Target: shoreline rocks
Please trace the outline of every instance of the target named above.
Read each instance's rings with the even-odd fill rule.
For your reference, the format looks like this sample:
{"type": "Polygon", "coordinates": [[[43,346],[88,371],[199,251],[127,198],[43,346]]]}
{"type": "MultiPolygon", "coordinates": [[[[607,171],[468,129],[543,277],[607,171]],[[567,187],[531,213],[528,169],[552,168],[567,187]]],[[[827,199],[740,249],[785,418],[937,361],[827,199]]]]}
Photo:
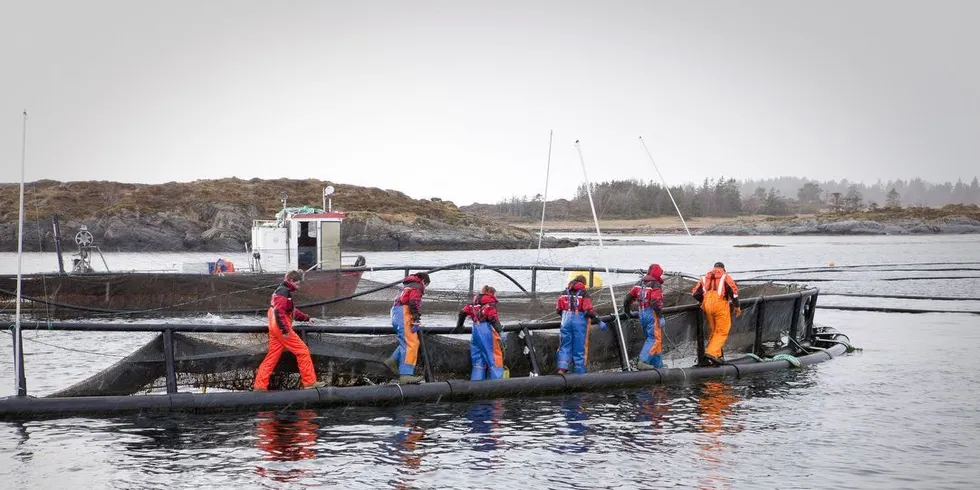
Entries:
{"type": "Polygon", "coordinates": [[[820,220],[813,218],[804,218],[779,222],[735,222],[716,225],[700,230],[697,234],[710,235],[897,235],[920,234],[963,234],[980,233],[980,220],[962,216],[952,216],[931,220],[905,219],[875,221],[855,219],[833,220],[820,220]]]}
{"type": "MultiPolygon", "coordinates": [[[[226,204],[206,204],[187,212],[142,213],[128,210],[109,216],[79,220],[69,220],[60,222],[62,250],[67,253],[76,250],[75,236],[84,224],[94,238],[94,243],[104,251],[131,252],[237,252],[246,250],[246,245],[251,239],[251,220],[262,219],[256,207],[226,204]]],[[[423,217],[400,220],[368,212],[351,212],[341,226],[342,249],[349,252],[367,251],[511,249],[537,247],[537,234],[503,224],[474,222],[469,224],[457,225],[423,217]]],[[[50,219],[24,227],[24,252],[50,252],[56,250],[54,232],[50,219]]],[[[17,222],[0,223],[0,252],[17,252],[17,222]]],[[[541,246],[551,248],[575,247],[578,242],[546,236],[541,246]]]]}

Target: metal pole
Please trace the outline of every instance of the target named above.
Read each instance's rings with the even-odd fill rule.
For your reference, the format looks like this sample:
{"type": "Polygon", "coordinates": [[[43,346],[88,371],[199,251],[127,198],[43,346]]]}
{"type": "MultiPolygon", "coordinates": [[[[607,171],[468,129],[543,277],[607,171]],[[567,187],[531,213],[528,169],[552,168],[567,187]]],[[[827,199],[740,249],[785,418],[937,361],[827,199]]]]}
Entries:
{"type": "Polygon", "coordinates": [[[163,346],[166,369],[166,376],[167,394],[177,393],[174,344],[174,332],[170,328],[163,331],[163,346]]]}
{"type": "MultiPolygon", "coordinates": [[[[610,278],[610,271],[608,266],[604,266],[607,276],[607,285],[610,295],[611,301],[614,311],[615,328],[614,332],[617,338],[619,346],[621,361],[621,366],[623,371],[632,371],[629,361],[629,357],[625,342],[625,337],[622,328],[617,302],[610,278]]],[[[596,211],[591,191],[591,184],[588,178],[583,155],[577,139],[575,145],[579,156],[586,184],[587,193],[594,221],[599,246],[601,254],[603,247],[603,243],[596,211]]],[[[594,269],[590,266],[589,273],[590,287],[592,280],[594,269]]]]}
{"type": "Polygon", "coordinates": [[[54,238],[58,262],[59,270],[60,275],[65,273],[63,259],[60,235],[60,223],[59,218],[57,214],[52,217],[54,238]]]}
{"type": "Polygon", "coordinates": [[[525,345],[523,351],[528,358],[530,366],[530,376],[539,376],[541,373],[533,343],[533,339],[531,331],[526,326],[522,325],[521,329],[518,333],[519,337],[523,340],[525,345]]]}
{"type": "Polygon", "coordinates": [[[18,254],[14,338],[15,389],[18,396],[27,396],[26,376],[24,370],[24,363],[21,321],[22,274],[23,233],[24,211],[24,185],[25,177],[26,143],[27,113],[24,109],[23,116],[23,130],[21,176],[19,195],[18,254]]]}
{"type": "Polygon", "coordinates": [[[431,382],[435,381],[430,358],[425,339],[425,328],[420,328],[418,332],[420,354],[422,354],[422,362],[424,363],[423,370],[423,375],[426,382],[431,382]]]}
{"type": "Polygon", "coordinates": [[[548,184],[550,176],[550,165],[552,149],[553,133],[552,129],[549,134],[549,144],[548,157],[546,171],[546,181],[542,203],[541,222],[539,232],[539,237],[536,260],[536,263],[540,261],[540,254],[543,237],[543,230],[548,191],[548,184]]]}
{"type": "Polygon", "coordinates": [[[765,297],[761,297],[757,303],[757,311],[755,336],[753,348],[753,353],[757,355],[762,355],[762,330],[764,326],[766,313],[765,301],[765,297]]]}
{"type": "Polygon", "coordinates": [[[793,309],[789,334],[790,338],[797,341],[800,340],[797,338],[802,304],[802,294],[794,299],[793,309]]]}
{"type": "Polygon", "coordinates": [[[469,266],[469,297],[472,298],[474,294],[475,282],[475,269],[472,263],[469,266]]]}
{"type": "Polygon", "coordinates": [[[664,186],[664,187],[676,210],[688,235],[692,236],[690,231],[680,211],[678,206],[671,193],[667,184],[646,145],[641,136],[640,135],[639,139],[651,163],[654,167],[664,186]]]}

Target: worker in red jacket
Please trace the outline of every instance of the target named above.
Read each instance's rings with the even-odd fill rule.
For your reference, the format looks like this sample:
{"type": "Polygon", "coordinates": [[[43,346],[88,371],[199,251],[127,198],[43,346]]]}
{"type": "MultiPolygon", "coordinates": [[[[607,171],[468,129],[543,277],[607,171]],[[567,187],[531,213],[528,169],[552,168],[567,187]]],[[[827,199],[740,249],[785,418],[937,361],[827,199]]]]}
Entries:
{"type": "Polygon", "coordinates": [[[269,380],[284,350],[288,350],[295,356],[299,370],[301,387],[305,389],[323,387],[325,383],[317,381],[311,356],[308,347],[293,329],[293,321],[312,321],[311,317],[294,307],[292,293],[298,289],[304,274],[297,269],[286,273],[284,280],[272,295],[268,312],[268,324],[269,344],[268,353],[260,365],[255,377],[253,389],[257,391],[268,390],[269,380]]]}
{"type": "Polygon", "coordinates": [[[661,290],[663,269],[659,264],[651,264],[646,275],[626,293],[624,300],[624,310],[629,314],[633,302],[637,303],[637,316],[644,331],[646,338],[637,358],[637,366],[640,370],[662,368],[662,332],[665,322],[661,312],[663,300],[663,294],[661,290]]]}
{"type": "Polygon", "coordinates": [[[561,316],[560,335],[560,342],[557,354],[557,367],[558,373],[566,373],[571,369],[573,373],[582,374],[586,372],[588,344],[588,335],[589,327],[594,323],[598,324],[602,330],[606,330],[606,324],[597,317],[590,297],[585,285],[586,279],[584,275],[578,275],[570,281],[566,289],[556,302],[556,312],[561,316]]]}
{"type": "Polygon", "coordinates": [[[420,383],[424,378],[415,375],[415,368],[418,360],[419,342],[419,330],[421,326],[421,303],[425,289],[429,285],[430,281],[428,274],[421,272],[405,277],[402,282],[403,287],[396,297],[391,312],[392,325],[398,337],[399,345],[392,354],[385,362],[386,366],[399,376],[399,381],[403,383],[420,383]]]}
{"type": "Polygon", "coordinates": [[[503,351],[501,345],[501,337],[502,327],[500,323],[497,308],[496,289],[486,284],[472,302],[464,306],[459,313],[457,321],[456,330],[461,331],[466,318],[471,318],[473,325],[470,350],[471,358],[471,380],[500,379],[504,377],[503,351]]]}

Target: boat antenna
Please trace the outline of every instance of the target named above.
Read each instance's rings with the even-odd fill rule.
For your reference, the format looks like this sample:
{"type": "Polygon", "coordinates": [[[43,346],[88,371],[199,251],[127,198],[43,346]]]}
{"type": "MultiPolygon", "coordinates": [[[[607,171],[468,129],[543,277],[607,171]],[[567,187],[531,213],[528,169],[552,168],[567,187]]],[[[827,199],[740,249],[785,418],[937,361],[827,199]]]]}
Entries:
{"type": "Polygon", "coordinates": [[[677,212],[688,235],[692,236],[690,231],[681,213],[677,204],[672,195],[668,186],[645,143],[641,135],[639,139],[650,161],[662,182],[677,212]]]}
{"type": "Polygon", "coordinates": [[[24,216],[24,193],[26,149],[27,113],[26,108],[23,112],[23,128],[21,174],[19,197],[18,246],[17,280],[16,291],[14,336],[13,343],[14,349],[15,387],[17,396],[27,396],[26,377],[24,371],[23,345],[21,323],[22,279],[23,230],[24,216]]]}
{"type": "MultiPolygon", "coordinates": [[[[617,303],[610,278],[610,274],[608,266],[604,265],[607,277],[606,283],[610,294],[614,311],[614,316],[616,327],[616,334],[619,346],[622,370],[625,371],[631,371],[628,354],[625,344],[617,303]]],[[[591,191],[591,184],[588,178],[583,155],[579,144],[579,140],[575,140],[575,146],[578,153],[586,183],[586,189],[595,226],[601,255],[603,248],[602,237],[591,191]]]]}
{"type": "Polygon", "coordinates": [[[543,237],[543,229],[545,217],[545,211],[547,200],[549,177],[550,179],[550,164],[552,151],[553,135],[553,128],[549,134],[549,146],[546,170],[546,178],[542,202],[541,221],[539,233],[539,238],[537,252],[536,263],[540,263],[540,256],[543,237]]]}

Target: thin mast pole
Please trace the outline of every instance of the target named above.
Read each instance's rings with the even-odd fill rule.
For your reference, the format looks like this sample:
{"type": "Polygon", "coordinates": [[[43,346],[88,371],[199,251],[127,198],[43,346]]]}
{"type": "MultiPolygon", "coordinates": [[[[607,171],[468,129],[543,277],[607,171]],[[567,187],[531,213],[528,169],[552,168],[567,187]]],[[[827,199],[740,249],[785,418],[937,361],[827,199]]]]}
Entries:
{"type": "MultiPolygon", "coordinates": [[[[607,275],[607,283],[614,311],[614,317],[616,325],[616,334],[619,346],[622,370],[625,371],[631,371],[627,349],[625,345],[625,340],[620,320],[618,308],[616,299],[610,279],[610,274],[608,266],[603,265],[607,275]]],[[[575,140],[575,145],[578,153],[586,183],[587,192],[596,230],[601,255],[603,248],[602,237],[591,191],[591,184],[588,178],[583,156],[579,145],[579,141],[575,140]]]]}
{"type": "Polygon", "coordinates": [[[639,139],[650,161],[653,165],[665,188],[677,212],[688,235],[692,236],[675,200],[672,195],[667,184],[647,147],[641,135],[639,139]]]}
{"type": "Polygon", "coordinates": [[[550,164],[552,151],[553,135],[553,128],[549,134],[549,146],[546,170],[546,179],[544,191],[544,196],[542,202],[542,207],[541,220],[539,232],[539,237],[536,261],[536,263],[540,262],[540,255],[543,237],[543,229],[545,217],[545,210],[547,201],[549,178],[550,180],[550,164]]]}
{"type": "Polygon", "coordinates": [[[26,396],[27,392],[26,379],[24,368],[23,349],[21,323],[22,275],[23,232],[24,212],[24,192],[26,149],[27,112],[25,108],[23,115],[22,155],[21,170],[21,176],[19,194],[18,252],[16,296],[15,307],[15,323],[13,345],[14,352],[15,386],[17,396],[26,396]]]}

